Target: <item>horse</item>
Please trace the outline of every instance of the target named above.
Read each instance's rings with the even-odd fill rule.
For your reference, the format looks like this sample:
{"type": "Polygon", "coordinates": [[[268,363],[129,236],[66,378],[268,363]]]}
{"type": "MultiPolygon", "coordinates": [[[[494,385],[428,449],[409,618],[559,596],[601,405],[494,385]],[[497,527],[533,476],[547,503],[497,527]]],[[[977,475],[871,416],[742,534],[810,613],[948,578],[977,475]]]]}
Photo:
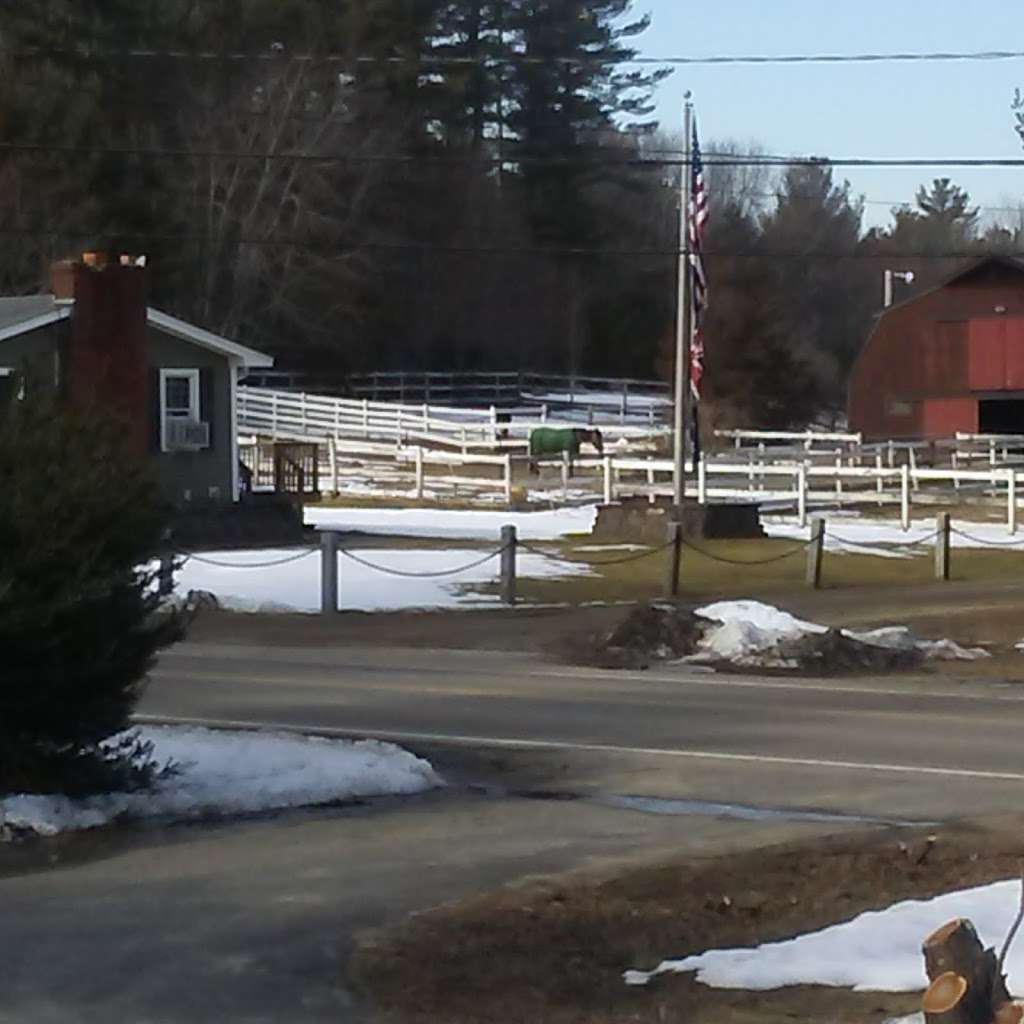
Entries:
{"type": "Polygon", "coordinates": [[[539,459],[568,453],[570,476],[572,472],[572,460],[579,455],[581,444],[591,444],[599,455],[603,455],[603,439],[600,431],[596,429],[568,428],[550,428],[542,427],[531,431],[529,437],[530,473],[539,474],[539,459]]]}

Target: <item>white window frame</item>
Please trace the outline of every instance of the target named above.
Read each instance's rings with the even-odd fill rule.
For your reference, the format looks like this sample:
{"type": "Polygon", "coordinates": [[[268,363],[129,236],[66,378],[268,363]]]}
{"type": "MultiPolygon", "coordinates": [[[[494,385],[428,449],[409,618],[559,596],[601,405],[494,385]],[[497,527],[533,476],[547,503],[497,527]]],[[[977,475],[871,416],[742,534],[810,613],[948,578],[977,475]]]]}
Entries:
{"type": "Polygon", "coordinates": [[[159,373],[160,403],[160,439],[162,452],[167,452],[166,433],[167,416],[166,401],[166,382],[170,379],[186,379],[189,383],[189,419],[197,423],[200,419],[200,369],[182,368],[161,368],[159,373]]]}

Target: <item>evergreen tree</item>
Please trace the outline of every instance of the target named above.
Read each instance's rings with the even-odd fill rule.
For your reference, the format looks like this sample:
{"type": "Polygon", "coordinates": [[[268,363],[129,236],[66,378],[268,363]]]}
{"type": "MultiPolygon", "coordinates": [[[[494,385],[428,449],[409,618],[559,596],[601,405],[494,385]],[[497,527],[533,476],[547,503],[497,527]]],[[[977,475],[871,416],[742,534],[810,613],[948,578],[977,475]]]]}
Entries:
{"type": "Polygon", "coordinates": [[[179,636],[179,623],[173,615],[159,614],[153,570],[146,567],[159,547],[165,526],[156,488],[144,459],[125,440],[130,434],[118,420],[72,410],[33,393],[25,401],[15,402],[0,424],[0,620],[0,793],[30,791],[79,794],[146,783],[150,768],[142,751],[130,745],[109,751],[100,744],[126,728],[156,651],[179,636]]]}

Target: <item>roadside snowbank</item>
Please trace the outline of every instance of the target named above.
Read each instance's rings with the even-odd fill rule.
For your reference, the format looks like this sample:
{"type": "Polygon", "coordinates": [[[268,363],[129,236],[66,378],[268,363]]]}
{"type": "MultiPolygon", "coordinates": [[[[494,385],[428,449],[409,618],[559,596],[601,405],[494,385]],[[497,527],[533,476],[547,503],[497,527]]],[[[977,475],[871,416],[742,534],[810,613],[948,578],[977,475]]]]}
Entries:
{"type": "MultiPolygon", "coordinates": [[[[792,939],[751,948],[715,950],[677,960],[666,960],[651,972],[627,971],[624,980],[631,985],[642,985],[659,974],[697,971],[697,980],[714,988],[765,990],[794,985],[824,985],[866,991],[914,992],[928,986],[920,949],[923,939],[945,922],[958,917],[970,918],[986,945],[997,945],[1008,932],[1019,903],[1020,881],[1014,880],[948,893],[929,900],[899,902],[881,911],[864,913],[850,921],[792,939]]],[[[1011,948],[1006,964],[1010,991],[1024,991],[1024,944],[1011,948]]]]}
{"type": "Polygon", "coordinates": [[[47,835],[105,825],[118,817],[191,819],[328,803],[361,797],[418,793],[443,784],[429,763],[396,746],[371,740],[349,741],[271,732],[225,731],[187,727],[142,727],[131,731],[153,746],[153,758],[161,765],[171,762],[178,770],[157,783],[154,790],[138,793],[115,793],[75,801],[62,796],[22,795],[0,797],[0,838],[5,827],[47,835]]]}
{"type": "MultiPolygon", "coordinates": [[[[694,614],[718,624],[707,628],[698,643],[699,652],[691,656],[692,660],[718,660],[751,667],[797,667],[779,648],[810,636],[820,636],[829,633],[828,627],[799,619],[773,606],[751,600],[719,601],[696,609],[694,614]]],[[[931,640],[917,640],[906,626],[893,626],[868,631],[840,630],[843,636],[857,642],[896,651],[918,651],[926,658],[949,660],[974,660],[991,656],[982,648],[965,648],[949,639],[931,640]]]]}
{"type": "MultiPolygon", "coordinates": [[[[191,590],[213,593],[222,607],[242,612],[317,612],[320,608],[320,555],[316,549],[300,559],[266,566],[302,552],[300,548],[206,552],[188,560],[175,577],[176,592],[183,597],[191,590]]],[[[500,565],[497,557],[454,574],[431,578],[388,574],[339,554],[339,604],[342,609],[364,611],[403,610],[426,608],[450,608],[497,603],[499,596],[479,593],[479,586],[497,580],[500,565]]],[[[474,548],[416,549],[373,549],[355,551],[359,558],[401,573],[442,572],[480,560],[488,551],[474,548]]],[[[517,573],[522,579],[589,575],[593,570],[584,562],[559,562],[540,554],[525,552],[517,555],[517,573]]]]}

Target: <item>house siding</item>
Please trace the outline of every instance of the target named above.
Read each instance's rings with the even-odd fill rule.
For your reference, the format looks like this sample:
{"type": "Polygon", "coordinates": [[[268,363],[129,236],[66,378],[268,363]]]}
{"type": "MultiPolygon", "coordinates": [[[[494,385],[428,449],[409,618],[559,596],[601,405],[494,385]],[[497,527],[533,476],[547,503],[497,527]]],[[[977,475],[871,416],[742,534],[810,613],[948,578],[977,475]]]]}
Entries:
{"type": "Polygon", "coordinates": [[[165,333],[150,325],[147,330],[147,356],[149,364],[149,400],[152,411],[149,443],[153,453],[162,492],[174,505],[221,503],[233,501],[233,460],[234,444],[231,410],[231,376],[234,371],[228,358],[165,333]],[[160,450],[159,421],[159,369],[198,369],[201,375],[200,396],[200,417],[211,425],[211,447],[199,451],[165,452],[160,450]]]}
{"type": "Polygon", "coordinates": [[[57,378],[57,362],[67,336],[69,326],[66,320],[0,341],[0,366],[13,368],[18,375],[50,386],[57,378]]]}

